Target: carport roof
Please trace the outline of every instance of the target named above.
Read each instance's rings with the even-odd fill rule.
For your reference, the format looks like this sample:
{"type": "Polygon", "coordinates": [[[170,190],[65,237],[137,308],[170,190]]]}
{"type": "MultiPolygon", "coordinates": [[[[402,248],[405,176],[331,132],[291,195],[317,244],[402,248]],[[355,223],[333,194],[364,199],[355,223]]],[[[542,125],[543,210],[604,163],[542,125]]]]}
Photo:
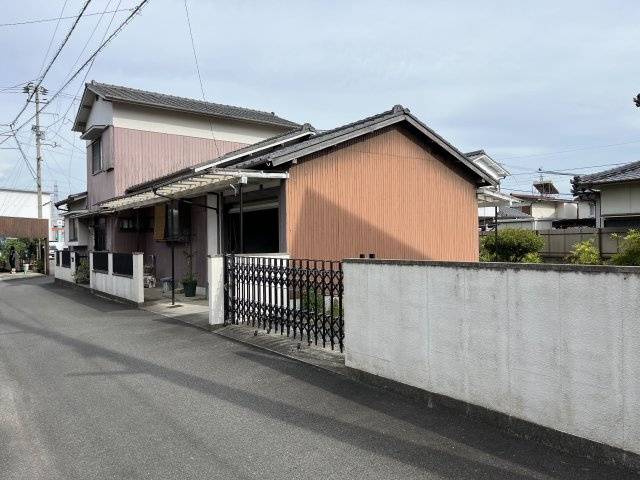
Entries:
{"type": "Polygon", "coordinates": [[[289,174],[278,172],[265,172],[254,170],[220,169],[212,168],[197,174],[189,172],[180,177],[170,179],[138,191],[104,201],[97,204],[100,209],[116,211],[142,207],[164,202],[168,200],[190,197],[214,191],[219,191],[232,185],[243,183],[248,183],[252,180],[277,179],[287,179],[289,174]]]}

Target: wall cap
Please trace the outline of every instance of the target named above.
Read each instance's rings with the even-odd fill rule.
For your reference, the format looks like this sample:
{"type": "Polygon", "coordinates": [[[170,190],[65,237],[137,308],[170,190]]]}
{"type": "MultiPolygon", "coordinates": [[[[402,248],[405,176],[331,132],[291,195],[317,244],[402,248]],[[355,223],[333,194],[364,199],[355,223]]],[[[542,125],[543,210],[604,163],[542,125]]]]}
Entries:
{"type": "Polygon", "coordinates": [[[413,260],[387,259],[371,259],[351,258],[342,260],[344,264],[360,264],[383,265],[435,267],[462,268],[474,270],[523,270],[546,271],[585,273],[607,273],[640,275],[640,267],[628,266],[594,265],[554,264],[532,264],[497,262],[467,262],[445,261],[413,260]]]}

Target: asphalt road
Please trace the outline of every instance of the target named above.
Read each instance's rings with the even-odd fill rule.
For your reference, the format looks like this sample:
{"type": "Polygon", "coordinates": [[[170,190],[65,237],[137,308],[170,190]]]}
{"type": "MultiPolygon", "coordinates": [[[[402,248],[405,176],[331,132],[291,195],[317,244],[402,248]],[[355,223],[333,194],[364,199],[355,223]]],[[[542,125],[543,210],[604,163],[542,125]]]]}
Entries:
{"type": "Polygon", "coordinates": [[[0,281],[0,478],[5,479],[358,479],[609,479],[636,478],[629,473],[565,455],[526,441],[513,439],[488,426],[425,407],[404,398],[234,342],[175,321],[53,285],[48,278],[0,281]]]}

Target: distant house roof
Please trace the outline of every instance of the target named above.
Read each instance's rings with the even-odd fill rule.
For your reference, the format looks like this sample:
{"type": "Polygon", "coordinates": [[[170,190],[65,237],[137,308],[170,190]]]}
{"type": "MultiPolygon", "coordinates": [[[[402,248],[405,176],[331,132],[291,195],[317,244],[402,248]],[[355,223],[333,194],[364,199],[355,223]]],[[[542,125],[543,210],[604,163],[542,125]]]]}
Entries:
{"type": "Polygon", "coordinates": [[[497,180],[504,178],[511,173],[505,168],[500,163],[496,161],[482,149],[465,153],[466,156],[475,164],[481,167],[497,180]]]}
{"type": "Polygon", "coordinates": [[[573,202],[573,199],[569,199],[547,195],[533,194],[515,193],[511,193],[512,196],[519,199],[524,200],[535,202],[540,202],[563,203],[569,203],[573,202]]]}
{"type": "Polygon", "coordinates": [[[243,162],[242,166],[246,168],[264,164],[277,166],[339,144],[358,137],[401,122],[406,122],[429,140],[435,143],[451,156],[456,161],[475,175],[482,184],[496,185],[497,181],[482,168],[478,166],[456,148],[410,113],[410,111],[400,105],[396,105],[390,110],[311,136],[307,139],[272,151],[255,157],[247,162],[243,162]]]}
{"type": "Polygon", "coordinates": [[[85,84],[85,90],[74,122],[73,131],[83,132],[92,105],[96,95],[108,101],[144,106],[168,110],[236,120],[291,128],[298,127],[298,123],[279,117],[275,113],[209,102],[188,98],[136,89],[128,87],[100,83],[93,81],[85,84]]]}
{"type": "Polygon", "coordinates": [[[71,194],[67,197],[64,199],[54,203],[54,206],[57,208],[63,205],[69,204],[87,197],[87,192],[85,191],[86,192],[81,192],[73,194],[71,194]]]}
{"type": "Polygon", "coordinates": [[[534,217],[518,209],[506,206],[503,206],[498,208],[498,217],[504,219],[532,219],[534,217]]]}
{"type": "Polygon", "coordinates": [[[581,189],[605,184],[631,182],[636,181],[640,181],[640,161],[638,161],[627,164],[600,172],[586,175],[576,176],[572,181],[575,189],[581,189]]]}

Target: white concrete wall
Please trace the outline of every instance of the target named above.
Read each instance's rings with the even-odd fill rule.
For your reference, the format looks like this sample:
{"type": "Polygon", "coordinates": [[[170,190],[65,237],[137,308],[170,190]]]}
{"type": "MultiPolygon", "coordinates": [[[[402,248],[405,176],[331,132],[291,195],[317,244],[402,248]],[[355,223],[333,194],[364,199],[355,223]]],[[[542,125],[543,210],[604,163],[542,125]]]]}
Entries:
{"type": "Polygon", "coordinates": [[[367,372],[497,411],[557,430],[640,454],[640,290],[640,268],[626,268],[614,273],[614,267],[570,269],[559,266],[533,266],[506,267],[477,264],[440,264],[425,262],[348,262],[344,263],[344,288],[346,365],[367,372]]]}
{"type": "Polygon", "coordinates": [[[89,239],[89,230],[87,224],[83,221],[78,218],[64,218],[64,241],[65,245],[70,246],[87,246],[89,239]],[[69,224],[71,221],[75,221],[77,230],[77,240],[73,241],[70,241],[69,238],[70,231],[69,224]]]}
{"type": "Polygon", "coordinates": [[[209,294],[208,298],[209,306],[209,325],[220,325],[224,324],[224,256],[219,255],[208,257],[208,276],[209,294]]]}
{"type": "Polygon", "coordinates": [[[93,126],[108,126],[113,124],[113,105],[110,101],[105,101],[99,98],[94,102],[89,114],[85,130],[87,130],[93,126]]]}
{"type": "MultiPolygon", "coordinates": [[[[61,265],[54,265],[54,274],[55,278],[68,282],[75,283],[75,279],[74,276],[76,267],[75,262],[75,254],[72,252],[70,256],[70,268],[66,268],[61,265]]],[[[61,255],[57,251],[56,254],[61,255]]]]}
{"type": "Polygon", "coordinates": [[[640,183],[635,184],[630,184],[603,186],[601,188],[601,198],[602,206],[601,215],[640,214],[640,183]]]}
{"type": "Polygon", "coordinates": [[[246,122],[233,121],[221,119],[212,119],[199,115],[178,112],[124,104],[114,104],[113,109],[113,125],[116,127],[170,134],[206,138],[211,138],[213,129],[213,134],[216,139],[249,144],[255,143],[288,130],[283,127],[257,125],[246,122]]]}
{"type": "MultiPolygon", "coordinates": [[[[29,191],[11,190],[0,189],[0,216],[4,216],[26,218],[38,218],[37,204],[37,193],[29,191]]],[[[42,193],[42,214],[43,218],[51,219],[51,214],[50,193],[42,193]]]]}
{"type": "MultiPolygon", "coordinates": [[[[218,241],[219,230],[218,215],[218,211],[211,209],[207,209],[207,255],[211,256],[219,254],[218,241]]],[[[208,206],[217,208],[218,198],[216,194],[207,194],[206,201],[208,206]]]]}
{"type": "Polygon", "coordinates": [[[106,293],[139,304],[144,302],[143,263],[143,253],[133,253],[133,274],[131,277],[113,274],[113,253],[108,253],[108,272],[93,271],[93,256],[91,251],[89,256],[90,262],[90,286],[92,290],[106,293]]]}

